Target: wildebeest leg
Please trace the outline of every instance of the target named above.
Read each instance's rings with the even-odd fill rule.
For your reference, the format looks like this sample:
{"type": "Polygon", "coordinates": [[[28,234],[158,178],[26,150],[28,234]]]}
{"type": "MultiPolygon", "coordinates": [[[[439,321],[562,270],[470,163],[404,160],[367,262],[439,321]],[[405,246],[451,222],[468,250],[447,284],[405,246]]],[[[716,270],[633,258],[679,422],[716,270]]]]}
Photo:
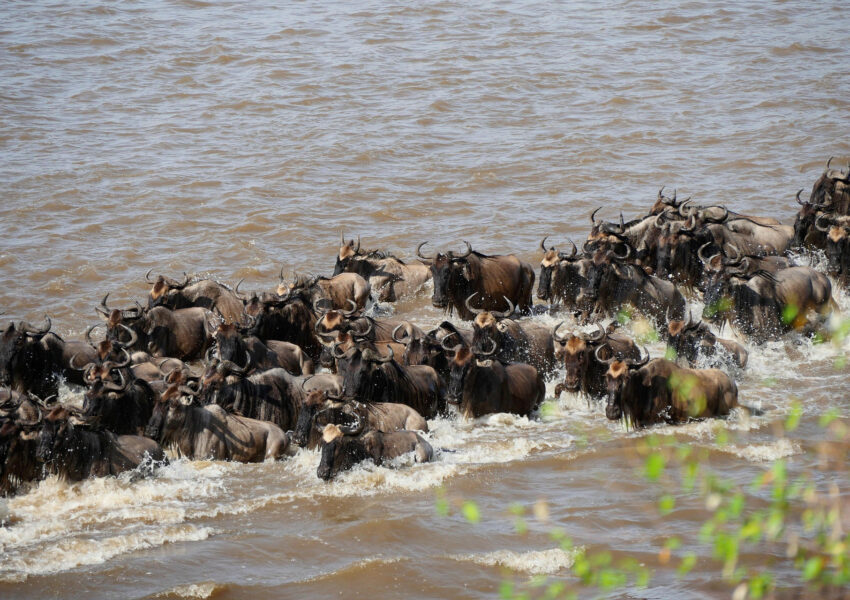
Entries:
{"type": "Polygon", "coordinates": [[[431,446],[426,444],[417,443],[415,450],[415,460],[419,463],[430,462],[433,457],[433,450],[431,446]]]}

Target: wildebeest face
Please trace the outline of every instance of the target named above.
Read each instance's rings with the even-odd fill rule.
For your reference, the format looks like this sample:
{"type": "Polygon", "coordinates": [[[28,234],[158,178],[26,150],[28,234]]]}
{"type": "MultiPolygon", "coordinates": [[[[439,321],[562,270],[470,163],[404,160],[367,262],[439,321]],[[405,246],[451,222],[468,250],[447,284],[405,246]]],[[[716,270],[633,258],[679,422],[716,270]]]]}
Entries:
{"type": "Polygon", "coordinates": [[[826,253],[830,271],[834,273],[842,273],[842,262],[846,261],[848,246],[848,229],[842,226],[836,225],[832,225],[827,232],[826,253]]]}
{"type": "Polygon", "coordinates": [[[708,271],[705,283],[704,298],[705,306],[703,312],[703,318],[711,322],[722,322],[731,313],[732,301],[731,295],[732,285],[728,275],[718,270],[719,271],[708,271]]]}
{"type": "Polygon", "coordinates": [[[365,449],[361,440],[354,436],[344,435],[338,426],[332,424],[325,427],[323,433],[320,462],[317,471],[317,476],[321,479],[327,481],[336,476],[339,472],[347,470],[365,457],[365,449]]]}
{"type": "Polygon", "coordinates": [[[458,264],[444,254],[439,253],[430,265],[430,269],[432,273],[434,289],[432,297],[432,304],[438,308],[446,308],[449,303],[449,291],[451,282],[454,271],[459,269],[458,264]]]}
{"type": "Polygon", "coordinates": [[[313,426],[316,416],[326,405],[327,401],[327,396],[325,392],[321,390],[312,390],[308,395],[304,403],[299,412],[298,418],[294,430],[292,440],[298,446],[303,447],[307,445],[313,426]]]}
{"type": "Polygon", "coordinates": [[[588,367],[589,353],[589,349],[585,340],[576,336],[571,336],[564,345],[563,349],[563,353],[565,369],[565,376],[564,385],[566,389],[572,392],[577,392],[580,388],[582,378],[588,367]]]}
{"type": "Polygon", "coordinates": [[[620,361],[614,361],[609,367],[606,377],[606,392],[607,396],[606,411],[606,417],[610,420],[619,420],[623,414],[623,389],[629,376],[629,369],[627,363],[620,361]]]}
{"type": "Polygon", "coordinates": [[[551,287],[553,274],[557,270],[560,260],[558,255],[554,249],[546,251],[541,261],[539,281],[537,295],[538,299],[547,300],[551,297],[552,292],[551,287]]]}
{"type": "Polygon", "coordinates": [[[46,462],[52,460],[67,431],[68,423],[68,413],[64,408],[58,407],[52,410],[43,420],[42,427],[39,437],[36,456],[40,460],[46,462]]]}
{"type": "Polygon", "coordinates": [[[21,330],[16,329],[12,322],[0,336],[0,385],[8,386],[12,384],[13,374],[19,361],[19,357],[25,347],[27,340],[26,334],[21,330]]]}
{"type": "Polygon", "coordinates": [[[459,404],[463,397],[463,392],[465,379],[470,370],[475,359],[471,351],[467,347],[463,347],[456,350],[454,358],[450,363],[450,370],[447,389],[447,401],[455,404],[459,404]]]}

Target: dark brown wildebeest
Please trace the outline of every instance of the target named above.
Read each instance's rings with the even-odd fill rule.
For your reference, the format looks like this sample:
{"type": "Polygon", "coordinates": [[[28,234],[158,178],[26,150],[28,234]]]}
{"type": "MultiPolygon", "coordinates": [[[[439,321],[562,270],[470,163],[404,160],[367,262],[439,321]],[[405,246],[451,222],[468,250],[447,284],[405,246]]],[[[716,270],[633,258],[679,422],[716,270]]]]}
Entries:
{"type": "Polygon", "coordinates": [[[202,406],[183,402],[179,385],[171,385],[155,405],[144,433],[166,448],[173,448],[181,456],[191,459],[224,460],[242,462],[261,462],[268,459],[277,459],[283,456],[288,446],[288,438],[282,429],[275,424],[230,414],[216,404],[202,406]]]}
{"type": "Polygon", "coordinates": [[[177,358],[184,361],[202,358],[212,341],[211,332],[217,317],[206,308],[188,308],[173,310],[160,306],[147,310],[139,306],[127,310],[109,309],[106,303],[108,297],[108,293],[96,310],[106,318],[107,339],[120,341],[128,335],[127,328],[131,329],[138,336],[134,348],[148,352],[155,357],[168,357],[177,358]]]}
{"type": "Polygon", "coordinates": [[[495,347],[476,356],[470,349],[457,345],[452,361],[447,396],[448,402],[458,405],[460,414],[466,418],[475,418],[494,413],[511,413],[521,415],[528,415],[538,407],[545,395],[545,385],[542,377],[532,365],[516,363],[505,365],[495,360],[489,359],[496,351],[495,347]]]}
{"type": "Polygon", "coordinates": [[[531,364],[545,379],[554,374],[556,366],[554,339],[548,327],[533,323],[520,323],[508,317],[514,312],[512,303],[508,300],[508,310],[503,312],[475,309],[470,304],[471,297],[466,299],[466,309],[476,315],[473,321],[473,336],[470,348],[473,354],[479,353],[495,344],[497,350],[493,358],[503,363],[514,362],[531,364]]]}
{"type": "Polygon", "coordinates": [[[366,252],[360,250],[359,237],[356,248],[352,239],[347,243],[342,239],[333,274],[335,276],[344,272],[355,273],[367,279],[380,302],[393,302],[400,298],[416,294],[431,277],[430,268],[421,264],[406,264],[392,254],[375,250],[366,252]]]}
{"type": "Polygon", "coordinates": [[[315,364],[318,360],[322,349],[322,345],[314,330],[317,318],[312,306],[297,294],[287,294],[283,296],[267,293],[259,295],[255,294],[246,299],[245,313],[251,318],[251,324],[245,333],[256,337],[265,342],[276,340],[289,342],[301,347],[315,364]]]}
{"type": "Polygon", "coordinates": [[[829,209],[837,215],[842,216],[850,216],[850,168],[846,172],[842,170],[829,168],[833,157],[828,160],[825,171],[813,186],[810,198],[811,203],[821,207],[825,210],[829,209]]]}
{"type": "Polygon", "coordinates": [[[354,311],[331,310],[326,312],[316,321],[315,330],[316,335],[323,339],[326,345],[333,343],[336,339],[337,332],[350,332],[355,338],[368,340],[377,343],[395,342],[394,332],[398,333],[399,329],[403,330],[405,335],[412,336],[423,336],[423,331],[408,320],[386,319],[375,319],[364,316],[355,318],[354,311]]]}
{"type": "Polygon", "coordinates": [[[649,275],[640,267],[626,262],[632,250],[630,245],[623,244],[625,251],[621,254],[617,254],[611,249],[600,248],[595,254],[588,275],[588,283],[582,290],[577,300],[578,306],[588,318],[592,314],[611,316],[625,305],[631,305],[636,310],[660,324],[665,323],[665,317],[668,313],[674,318],[683,318],[686,304],[681,292],[671,282],[649,275]]]}
{"type": "Polygon", "coordinates": [[[10,496],[15,494],[24,483],[41,479],[43,475],[42,465],[36,459],[38,436],[41,426],[43,406],[28,396],[17,394],[8,389],[9,396],[0,405],[0,496],[10,496]]]}
{"type": "Polygon", "coordinates": [[[375,343],[351,330],[336,332],[334,342],[323,350],[321,361],[322,366],[327,368],[334,373],[343,373],[347,369],[352,349],[357,348],[361,351],[370,350],[383,358],[388,357],[392,351],[393,355],[402,356],[405,351],[405,345],[395,342],[385,342],[375,343]]]}
{"type": "Polygon", "coordinates": [[[824,234],[825,243],[822,247],[825,251],[828,262],[828,270],[830,274],[834,275],[842,286],[847,286],[850,281],[850,216],[837,217],[820,214],[815,221],[815,229],[824,234]]]}
{"type": "Polygon", "coordinates": [[[153,285],[148,298],[148,307],[163,306],[173,310],[196,307],[204,308],[217,313],[225,320],[231,322],[239,322],[243,314],[243,302],[237,292],[218,282],[208,279],[203,279],[190,284],[190,277],[184,274],[184,281],[180,282],[161,275],[154,280],[150,279],[150,270],[144,278],[153,285]]]}
{"type": "Polygon", "coordinates": [[[294,375],[308,375],[313,373],[313,363],[297,345],[287,342],[271,340],[264,344],[257,336],[244,336],[239,332],[245,330],[234,324],[220,323],[212,334],[219,359],[242,364],[244,369],[249,363],[253,369],[260,371],[278,367],[285,369],[294,375]]]}
{"type": "Polygon", "coordinates": [[[434,369],[425,365],[403,366],[394,360],[394,354],[391,349],[387,358],[371,350],[365,350],[355,347],[346,353],[347,367],[341,374],[343,378],[343,387],[346,396],[365,403],[392,402],[402,403],[413,408],[426,419],[434,417],[445,409],[445,386],[434,369]]]}
{"type": "Polygon", "coordinates": [[[280,275],[281,281],[276,290],[279,296],[298,295],[311,306],[315,306],[320,301],[328,304],[330,309],[343,309],[348,307],[349,303],[353,303],[357,310],[363,310],[370,297],[371,287],[370,282],[355,273],[341,273],[330,278],[324,277],[310,277],[296,274],[292,282],[284,282],[282,271],[280,275]]]}
{"type": "Polygon", "coordinates": [[[78,481],[91,477],[100,477],[114,475],[137,468],[144,463],[166,463],[166,456],[159,444],[149,438],[133,435],[116,435],[109,431],[92,429],[87,426],[64,407],[57,407],[44,417],[37,447],[37,457],[46,464],[49,471],[68,481],[78,481]]]}
{"type": "Polygon", "coordinates": [[[552,304],[561,304],[568,309],[574,308],[581,289],[587,282],[587,274],[591,259],[583,255],[577,255],[577,248],[571,240],[572,250],[570,254],[558,252],[554,246],[546,250],[544,238],[541,244],[544,254],[541,263],[537,295],[539,299],[544,300],[552,304]]]}
{"type": "Polygon", "coordinates": [[[141,435],[149,419],[158,394],[148,381],[134,376],[131,370],[116,366],[108,361],[100,366],[92,365],[86,369],[86,376],[89,381],[89,386],[84,396],[83,413],[86,418],[115,433],[141,435]]]}
{"type": "Polygon", "coordinates": [[[397,431],[386,433],[375,430],[363,432],[364,424],[356,423],[350,427],[344,427],[331,424],[326,426],[323,431],[320,462],[317,471],[317,476],[326,481],[336,476],[339,472],[347,470],[363,460],[372,459],[376,465],[381,465],[384,461],[394,459],[409,453],[414,453],[416,462],[430,462],[433,458],[433,448],[421,435],[412,431],[397,431]]]}
{"type": "Polygon", "coordinates": [[[359,420],[369,428],[384,432],[400,430],[421,431],[428,432],[427,421],[412,407],[398,403],[372,403],[346,402],[343,398],[332,396],[321,390],[314,390],[308,394],[300,412],[296,426],[293,432],[292,441],[303,448],[312,442],[318,443],[317,433],[321,427],[330,424],[345,426],[359,420]]]}
{"type": "Polygon", "coordinates": [[[408,365],[427,365],[433,368],[444,381],[448,379],[450,368],[450,359],[447,353],[458,343],[467,347],[471,345],[473,333],[471,329],[460,328],[445,320],[437,327],[427,332],[422,336],[410,335],[406,333],[402,337],[399,333],[400,327],[393,331],[393,339],[405,346],[402,357],[402,363],[408,365]]]}
{"type": "Polygon", "coordinates": [[[633,341],[627,336],[606,330],[598,323],[598,331],[592,334],[569,334],[562,336],[557,333],[563,322],[559,322],[553,329],[552,333],[556,348],[556,356],[562,360],[565,368],[565,377],[563,382],[557,385],[554,392],[557,398],[565,391],[575,393],[581,392],[590,397],[602,396],[605,392],[605,374],[609,366],[603,359],[613,356],[636,360],[640,358],[640,350],[633,341]]]}
{"type": "Polygon", "coordinates": [[[726,415],[738,405],[736,384],[726,373],[717,369],[693,369],[683,368],[668,360],[659,358],[644,364],[630,364],[612,359],[607,374],[607,394],[606,416],[611,420],[625,419],[637,428],[659,423],[682,423],[690,420],[726,415]]]}
{"type": "Polygon", "coordinates": [[[695,366],[700,357],[705,357],[710,366],[716,367],[727,366],[741,368],[745,368],[748,360],[748,351],[740,344],[734,341],[716,337],[710,330],[707,324],[701,321],[694,322],[690,314],[687,320],[672,320],[668,322],[667,337],[668,358],[672,360],[682,358],[691,366],[695,366]],[[717,351],[718,346],[723,350],[719,354],[717,351]]]}
{"type": "MultiPolygon", "coordinates": [[[[728,320],[736,330],[757,342],[778,338],[793,329],[806,330],[819,325],[809,320],[809,312],[816,312],[820,321],[836,306],[831,294],[831,283],[826,276],[809,267],[796,266],[771,272],[764,270],[748,273],[745,268],[723,264],[721,254],[715,254],[706,261],[707,282],[705,286],[703,319],[721,324],[728,320]]],[[[683,318],[673,316],[677,321],[683,318]]]]}
{"type": "Polygon", "coordinates": [[[204,404],[216,404],[224,408],[229,412],[238,414],[248,418],[272,422],[286,432],[295,427],[300,409],[307,394],[313,389],[323,389],[334,395],[340,395],[342,391],[341,377],[329,374],[320,374],[308,376],[293,376],[284,369],[276,368],[248,376],[244,370],[229,361],[210,363],[201,379],[200,398],[204,404]]]}
{"type": "Polygon", "coordinates": [[[474,303],[474,308],[488,310],[506,310],[505,297],[524,313],[531,310],[535,274],[531,265],[513,255],[488,256],[474,251],[466,241],[467,251],[459,256],[452,252],[438,253],[434,258],[421,255],[421,248],[427,241],[418,245],[417,252],[422,262],[430,268],[434,282],[432,304],[449,312],[456,310],[461,319],[470,320],[476,316],[467,309],[465,301],[472,293],[477,293],[474,303]]]}

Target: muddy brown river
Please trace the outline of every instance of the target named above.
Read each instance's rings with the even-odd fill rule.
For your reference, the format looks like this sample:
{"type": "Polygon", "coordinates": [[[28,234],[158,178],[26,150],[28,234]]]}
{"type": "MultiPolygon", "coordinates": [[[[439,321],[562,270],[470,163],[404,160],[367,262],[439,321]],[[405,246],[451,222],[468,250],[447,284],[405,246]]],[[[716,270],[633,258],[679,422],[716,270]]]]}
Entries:
{"type": "MultiPolygon", "coordinates": [[[[608,220],[645,214],[662,185],[684,197],[793,222],[796,190],[811,187],[831,155],[850,157],[847,6],[839,2],[569,2],[506,2],[476,6],[465,3],[113,1],[60,1],[0,4],[0,311],[5,319],[39,321],[49,313],[57,333],[73,339],[99,320],[93,308],[108,291],[113,306],[144,298],[146,272],[205,274],[248,289],[272,289],[280,272],[330,273],[341,232],[411,259],[419,241],[462,250],[462,239],[484,253],[515,253],[537,266],[543,235],[561,246],[585,238],[592,208],[608,220]]],[[[695,539],[706,516],[699,501],[681,496],[677,509],[661,519],[654,507],[659,491],[641,476],[636,451],[648,435],[607,420],[601,407],[569,394],[553,399],[554,382],[547,385],[548,410],[529,419],[497,414],[474,422],[436,419],[428,436],[439,455],[430,465],[359,466],[328,484],[315,477],[319,453],[306,450],[283,462],[255,464],[176,460],[149,479],[111,478],[72,484],[48,479],[25,494],[0,502],[0,598],[494,598],[505,573],[520,583],[540,574],[574,585],[572,556],[546,535],[555,526],[591,552],[633,557],[656,571],[649,587],[611,591],[624,598],[729,598],[733,588],[721,581],[711,548],[695,539]],[[659,550],[675,534],[700,558],[686,578],[658,565],[659,550]],[[547,504],[548,521],[531,521],[527,535],[514,534],[510,505],[547,504]],[[477,502],[482,522],[469,524],[456,507],[463,498],[477,502]],[[434,507],[444,492],[453,510],[442,517],[434,507]]],[[[654,429],[709,453],[711,468],[744,485],[782,457],[794,473],[816,472],[820,416],[832,410],[848,415],[846,348],[791,338],[751,349],[750,366],[738,379],[741,400],[765,413],[654,429]],[[803,400],[802,425],[786,437],[775,434],[795,398],[803,400]]],[[[426,292],[393,308],[424,326],[443,320],[426,292]]],[[[817,471],[822,481],[834,479],[846,497],[846,472],[817,471]]],[[[780,586],[799,581],[786,563],[775,573],[780,586]]],[[[79,400],[81,390],[62,387],[63,400],[79,400]]],[[[850,311],[850,298],[842,291],[835,294],[843,311],[850,311]]]]}

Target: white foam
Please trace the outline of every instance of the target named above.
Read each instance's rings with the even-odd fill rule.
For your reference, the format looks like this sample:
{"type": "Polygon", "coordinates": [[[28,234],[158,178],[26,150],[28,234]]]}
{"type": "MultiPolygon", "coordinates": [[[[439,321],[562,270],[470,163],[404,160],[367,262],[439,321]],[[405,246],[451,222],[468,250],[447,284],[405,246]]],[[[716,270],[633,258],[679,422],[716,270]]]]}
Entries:
{"type": "Polygon", "coordinates": [[[558,548],[548,549],[549,550],[523,552],[519,553],[507,550],[503,550],[482,554],[449,555],[453,559],[458,561],[471,562],[484,566],[503,567],[518,572],[534,575],[553,575],[573,565],[575,554],[558,548]]]}

